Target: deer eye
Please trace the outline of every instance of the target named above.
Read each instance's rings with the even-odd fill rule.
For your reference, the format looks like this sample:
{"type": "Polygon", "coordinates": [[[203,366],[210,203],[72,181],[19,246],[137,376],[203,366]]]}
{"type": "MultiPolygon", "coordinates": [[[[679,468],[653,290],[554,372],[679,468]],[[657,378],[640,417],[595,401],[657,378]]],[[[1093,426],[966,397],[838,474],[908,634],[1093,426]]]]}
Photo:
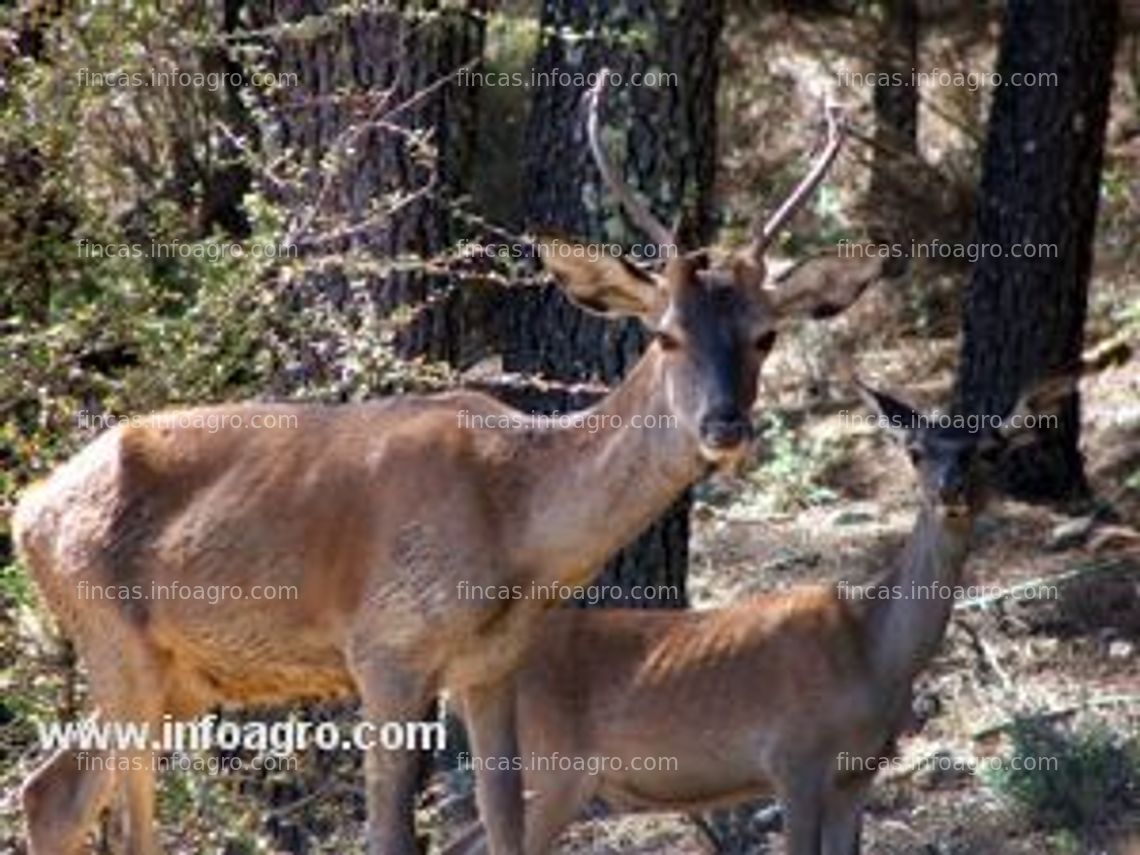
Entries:
{"type": "Polygon", "coordinates": [[[995,431],[978,444],[978,455],[983,461],[992,462],[999,460],[1006,448],[1008,441],[995,431]]]}
{"type": "Polygon", "coordinates": [[[654,329],[653,334],[653,338],[657,343],[661,345],[661,350],[681,350],[681,340],[675,335],[667,331],[667,329],[654,329]]]}
{"type": "Polygon", "coordinates": [[[664,351],[672,351],[680,349],[681,345],[680,341],[676,336],[669,332],[664,330],[656,330],[653,335],[655,339],[664,351]]]}
{"type": "Polygon", "coordinates": [[[756,350],[760,352],[767,353],[773,347],[776,337],[775,331],[768,331],[758,336],[754,341],[753,345],[756,350]]]}

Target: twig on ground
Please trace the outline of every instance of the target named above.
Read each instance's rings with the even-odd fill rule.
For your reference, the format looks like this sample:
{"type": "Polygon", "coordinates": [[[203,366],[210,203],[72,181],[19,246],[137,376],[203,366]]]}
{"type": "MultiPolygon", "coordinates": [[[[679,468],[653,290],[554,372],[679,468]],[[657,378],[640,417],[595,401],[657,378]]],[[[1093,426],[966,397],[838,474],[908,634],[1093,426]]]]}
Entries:
{"type": "MultiPolygon", "coordinates": [[[[1039,591],[1045,587],[1066,585],[1083,578],[1101,573],[1108,574],[1119,572],[1137,572],[1137,565],[1124,559],[1080,565],[1068,571],[1051,576],[1041,577],[1016,584],[990,595],[958,601],[955,605],[955,610],[982,609],[987,608],[1012,597],[1017,597],[1030,590],[1039,591]]],[[[1020,597],[1024,599],[1034,599],[1029,597],[1020,597]]]]}
{"type": "Polygon", "coordinates": [[[1051,722],[1082,712],[1116,706],[1135,704],[1140,708],[1140,695],[1114,695],[1083,702],[1023,717],[1011,718],[975,731],[970,737],[975,741],[984,741],[1012,728],[1020,721],[1051,722]]]}

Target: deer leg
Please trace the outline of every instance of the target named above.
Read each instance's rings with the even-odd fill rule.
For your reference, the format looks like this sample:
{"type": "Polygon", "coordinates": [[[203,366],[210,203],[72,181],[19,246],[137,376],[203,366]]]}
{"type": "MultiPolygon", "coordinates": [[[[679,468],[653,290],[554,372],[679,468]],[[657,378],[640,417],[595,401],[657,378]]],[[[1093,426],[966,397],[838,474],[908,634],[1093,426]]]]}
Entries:
{"type": "MultiPolygon", "coordinates": [[[[420,848],[415,836],[414,811],[421,759],[418,751],[402,748],[390,749],[375,741],[364,753],[367,814],[367,852],[371,855],[418,855],[420,848]]],[[[389,661],[383,664],[368,661],[349,664],[355,674],[362,701],[362,715],[378,729],[388,722],[410,722],[424,717],[430,708],[433,685],[424,676],[394,665],[389,661]]]]}
{"type": "Polygon", "coordinates": [[[473,753],[479,762],[476,779],[478,809],[487,834],[490,850],[493,855],[523,855],[523,815],[522,776],[516,760],[519,756],[513,683],[506,679],[489,686],[469,687],[464,698],[473,753]]]}
{"type": "Polygon", "coordinates": [[[786,823],[785,827],[787,855],[821,855],[822,819],[824,804],[821,776],[806,767],[794,771],[784,793],[784,801],[786,809],[786,823]]]}
{"type": "MultiPolygon", "coordinates": [[[[129,768],[122,773],[125,791],[126,849],[127,855],[155,855],[158,851],[155,830],[155,776],[154,759],[157,753],[149,748],[126,753],[130,760],[129,768]]],[[[160,716],[156,714],[146,718],[156,739],[159,732],[160,716]]]]}
{"type": "Polygon", "coordinates": [[[830,788],[825,797],[823,828],[822,832],[823,844],[823,855],[860,855],[863,807],[869,781],[859,780],[851,780],[830,788]]]}
{"type": "MultiPolygon", "coordinates": [[[[23,791],[30,855],[70,855],[82,846],[86,834],[110,800],[119,781],[127,780],[128,855],[154,855],[153,800],[153,774],[148,760],[143,769],[124,772],[125,758],[147,757],[151,749],[111,748],[87,750],[63,747],[29,779],[23,791]]],[[[91,721],[93,729],[107,728],[112,739],[116,722],[152,725],[152,731],[144,738],[153,739],[159,715],[147,715],[148,706],[157,711],[162,699],[146,700],[153,687],[162,684],[143,641],[113,615],[98,622],[98,635],[82,631],[77,644],[90,671],[96,712],[91,721]]]]}
{"type": "Polygon", "coordinates": [[[34,772],[25,785],[22,793],[29,855],[73,855],[79,851],[87,832],[112,796],[116,779],[112,751],[80,751],[66,746],[58,751],[34,772]]]}
{"type": "MultiPolygon", "coordinates": [[[[545,855],[562,830],[577,816],[589,794],[581,787],[578,775],[566,773],[564,779],[536,782],[533,793],[528,792],[525,811],[525,852],[529,855],[545,855]]],[[[442,855],[487,855],[487,838],[482,822],[477,822],[465,830],[443,850],[442,855]]]]}
{"type": "MultiPolygon", "coordinates": [[[[529,855],[546,855],[563,830],[578,816],[589,795],[588,790],[579,774],[575,772],[554,772],[544,778],[533,782],[533,793],[528,792],[525,811],[525,852],[529,855]]],[[[532,789],[531,781],[527,780],[527,790],[532,789]]]]}
{"type": "Polygon", "coordinates": [[[127,848],[128,855],[155,855],[158,851],[156,843],[154,822],[155,812],[155,781],[151,755],[139,758],[146,764],[140,768],[132,768],[127,772],[125,781],[126,789],[127,848]]]}
{"type": "Polygon", "coordinates": [[[155,775],[153,742],[159,738],[165,697],[161,687],[165,685],[166,677],[146,639],[130,627],[113,635],[112,642],[117,649],[117,656],[105,650],[101,656],[92,657],[92,684],[114,685],[114,693],[105,695],[104,708],[108,710],[107,724],[118,721],[142,727],[145,739],[141,747],[126,745],[116,750],[117,767],[125,796],[122,815],[126,837],[125,855],[156,855],[158,849],[155,831],[155,775]],[[114,677],[110,676],[111,666],[115,669],[114,677]]]}

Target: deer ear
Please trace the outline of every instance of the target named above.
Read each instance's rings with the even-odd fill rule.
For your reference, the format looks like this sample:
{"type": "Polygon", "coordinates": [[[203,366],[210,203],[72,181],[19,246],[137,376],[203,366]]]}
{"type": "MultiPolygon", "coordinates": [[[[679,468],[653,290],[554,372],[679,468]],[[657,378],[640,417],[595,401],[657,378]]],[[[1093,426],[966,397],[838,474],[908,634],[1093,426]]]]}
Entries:
{"type": "Polygon", "coordinates": [[[656,277],[619,255],[612,254],[605,246],[574,243],[557,238],[542,238],[537,243],[540,256],[546,268],[551,271],[570,300],[585,310],[608,317],[634,316],[653,326],[665,309],[664,290],[656,277]]]}
{"type": "Polygon", "coordinates": [[[847,258],[838,256],[834,251],[807,259],[795,265],[781,275],[767,292],[778,314],[784,318],[801,318],[824,319],[836,316],[853,304],[872,282],[887,274],[887,259],[876,257],[847,258]]]}
{"type": "Polygon", "coordinates": [[[1049,420],[1057,418],[1066,400],[1077,392],[1078,370],[1053,375],[1031,385],[1020,397],[1003,420],[998,432],[1009,446],[1020,446],[1032,443],[1037,428],[1046,427],[1049,420]]]}
{"type": "Polygon", "coordinates": [[[853,385],[863,402],[877,417],[879,426],[900,442],[908,443],[914,439],[921,423],[921,414],[907,403],[865,385],[857,379],[853,378],[853,385]]]}
{"type": "Polygon", "coordinates": [[[767,267],[763,260],[755,258],[752,253],[741,251],[734,254],[729,260],[729,267],[735,280],[743,286],[750,289],[762,290],[767,278],[767,267]]]}

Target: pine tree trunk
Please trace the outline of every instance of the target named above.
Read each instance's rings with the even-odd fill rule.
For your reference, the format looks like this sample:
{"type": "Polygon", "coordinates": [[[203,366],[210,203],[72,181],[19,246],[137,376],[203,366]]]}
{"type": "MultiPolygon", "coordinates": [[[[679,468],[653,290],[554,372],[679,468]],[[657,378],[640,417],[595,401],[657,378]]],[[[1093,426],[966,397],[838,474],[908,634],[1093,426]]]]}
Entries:
{"type": "Polygon", "coordinates": [[[892,216],[905,196],[908,183],[907,175],[914,170],[914,159],[917,154],[919,89],[912,82],[912,70],[918,66],[919,17],[917,0],[884,0],[884,19],[875,64],[876,81],[891,80],[890,84],[876,83],[873,95],[875,120],[873,161],[868,195],[876,216],[872,224],[871,239],[877,243],[908,243],[912,236],[906,219],[892,216]]]}
{"type": "MultiPolygon", "coordinates": [[[[959,403],[964,412],[1002,416],[1025,387],[1044,374],[1076,364],[1081,354],[1106,123],[1110,96],[1119,9],[1116,0],[1010,0],[1000,49],[999,70],[1006,84],[997,90],[991,117],[977,217],[978,245],[998,245],[1001,257],[982,256],[974,266],[967,294],[958,388],[959,403]],[[1009,86],[1012,74],[1055,73],[1055,86],[1009,86]],[[1011,250],[1037,246],[1057,247],[1050,257],[1014,257],[1011,250]]],[[[1024,498],[1051,500],[1080,497],[1088,492],[1079,447],[1079,403],[1076,394],[1064,406],[1058,429],[1044,430],[1041,442],[1011,457],[1001,478],[1007,491],[1024,498]]]]}
{"type": "Polygon", "coordinates": [[[402,357],[454,361],[461,340],[452,323],[456,295],[462,292],[451,274],[408,262],[432,257],[447,250],[453,238],[450,204],[466,184],[474,130],[475,88],[460,86],[454,75],[482,52],[483,24],[474,7],[439,9],[429,2],[356,9],[347,13],[330,0],[278,0],[256,7],[255,24],[268,29],[277,73],[296,73],[300,85],[284,91],[274,111],[276,147],[299,152],[308,170],[298,199],[284,201],[298,207],[323,197],[309,245],[302,244],[301,254],[319,268],[308,272],[300,290],[314,285],[349,310],[349,278],[363,278],[375,309],[383,313],[406,306],[416,307],[412,318],[400,325],[395,348],[402,357]],[[415,196],[389,217],[375,217],[373,207],[388,194],[415,196]],[[381,273],[358,271],[344,260],[350,254],[384,263],[402,260],[381,273]],[[433,154],[427,158],[412,137],[428,137],[433,154]],[[332,155],[345,166],[333,174],[321,161],[332,155]],[[343,141],[352,127],[363,129],[347,146],[343,141]]]}
{"type": "MultiPolygon", "coordinates": [[[[543,40],[535,66],[541,72],[591,73],[605,67],[631,81],[633,74],[654,71],[677,75],[671,83],[658,87],[609,86],[604,118],[605,136],[617,161],[624,162],[625,178],[649,200],[659,219],[670,224],[683,207],[686,219],[681,242],[687,245],[708,241],[714,232],[713,187],[716,145],[717,42],[722,24],[722,3],[701,0],[618,2],[546,0],[542,14],[543,40]]],[[[555,85],[535,89],[526,136],[526,220],[530,230],[552,229],[585,241],[638,244],[647,239],[622,221],[603,189],[586,144],[579,86],[555,85]]],[[[505,369],[571,382],[597,379],[612,386],[638,360],[646,340],[637,322],[608,322],[573,308],[556,288],[514,290],[500,328],[505,369]]],[[[685,605],[690,500],[687,495],[635,543],[612,560],[597,584],[620,587],[624,594],[607,602],[649,607],[685,605]],[[634,585],[673,586],[670,598],[636,599],[629,593],[634,585]]],[[[559,403],[547,394],[517,403],[540,412],[559,403]]]]}

